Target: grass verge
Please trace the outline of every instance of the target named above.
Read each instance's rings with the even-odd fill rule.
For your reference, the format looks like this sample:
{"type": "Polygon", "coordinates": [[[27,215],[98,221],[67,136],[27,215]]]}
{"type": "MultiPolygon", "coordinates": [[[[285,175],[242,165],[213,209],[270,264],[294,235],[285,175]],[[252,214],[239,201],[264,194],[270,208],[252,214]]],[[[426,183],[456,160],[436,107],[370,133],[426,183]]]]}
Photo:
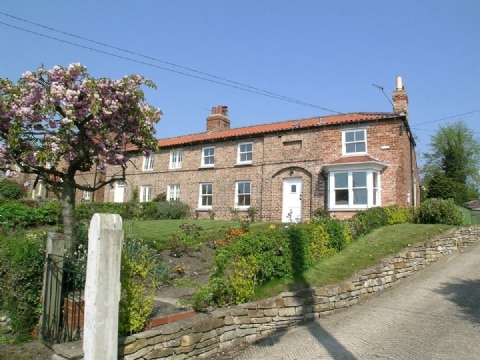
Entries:
{"type": "Polygon", "coordinates": [[[281,279],[264,284],[255,290],[255,299],[259,299],[274,296],[283,291],[290,291],[312,286],[321,286],[335,284],[348,278],[360,271],[376,264],[389,255],[397,253],[415,243],[425,241],[451,228],[451,226],[434,224],[399,224],[378,229],[354,242],[341,252],[321,260],[312,268],[306,271],[301,278],[293,279],[281,279]]]}

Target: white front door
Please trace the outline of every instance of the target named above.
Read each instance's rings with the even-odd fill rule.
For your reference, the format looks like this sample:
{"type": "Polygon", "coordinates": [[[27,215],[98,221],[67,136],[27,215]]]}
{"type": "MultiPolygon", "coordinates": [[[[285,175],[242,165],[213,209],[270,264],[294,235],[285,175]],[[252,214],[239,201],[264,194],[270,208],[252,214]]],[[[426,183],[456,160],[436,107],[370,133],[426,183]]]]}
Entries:
{"type": "Polygon", "coordinates": [[[283,186],[283,201],[282,222],[301,222],[302,192],[302,178],[290,178],[288,179],[284,179],[283,186]]]}
{"type": "Polygon", "coordinates": [[[124,200],[124,192],[125,182],[123,181],[117,181],[115,182],[114,195],[114,202],[123,202],[124,200]]]}

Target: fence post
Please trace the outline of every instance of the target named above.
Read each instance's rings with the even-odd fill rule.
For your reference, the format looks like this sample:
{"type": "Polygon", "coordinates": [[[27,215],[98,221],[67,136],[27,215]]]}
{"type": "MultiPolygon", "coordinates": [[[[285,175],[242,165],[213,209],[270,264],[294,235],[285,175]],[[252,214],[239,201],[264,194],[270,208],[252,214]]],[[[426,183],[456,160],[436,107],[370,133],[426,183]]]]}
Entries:
{"type": "Polygon", "coordinates": [[[56,331],[60,328],[62,306],[62,272],[55,272],[49,271],[48,266],[54,266],[63,269],[63,258],[67,251],[71,250],[71,243],[65,239],[62,233],[56,233],[52,232],[47,234],[46,254],[46,258],[43,277],[43,293],[44,305],[43,314],[40,327],[41,331],[41,337],[43,341],[51,341],[52,333],[56,331]],[[57,276],[57,279],[50,279],[51,276],[57,276]],[[45,298],[49,300],[47,304],[45,298]]]}
{"type": "Polygon", "coordinates": [[[118,351],[118,322],[120,291],[120,276],[121,254],[123,238],[122,220],[119,214],[93,214],[90,224],[89,232],[87,272],[85,291],[85,318],[83,347],[85,360],[95,360],[99,359],[116,360],[118,351]]]}

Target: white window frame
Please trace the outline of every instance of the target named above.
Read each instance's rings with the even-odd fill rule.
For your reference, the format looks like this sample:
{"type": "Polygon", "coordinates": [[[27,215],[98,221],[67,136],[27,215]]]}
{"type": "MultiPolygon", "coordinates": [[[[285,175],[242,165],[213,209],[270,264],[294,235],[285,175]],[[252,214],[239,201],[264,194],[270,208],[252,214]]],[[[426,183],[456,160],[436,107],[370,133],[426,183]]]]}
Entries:
{"type": "Polygon", "coordinates": [[[180,184],[170,184],[169,186],[168,184],[167,195],[167,200],[170,201],[179,201],[180,199],[180,184]]]}
{"type": "Polygon", "coordinates": [[[342,130],[342,153],[344,156],[353,155],[359,155],[367,153],[367,131],[365,128],[357,129],[346,129],[342,130]],[[357,151],[356,149],[353,151],[347,151],[347,145],[354,145],[355,148],[362,143],[364,144],[364,151],[357,151]],[[353,133],[354,139],[350,141],[347,141],[347,134],[353,133]],[[363,133],[363,140],[357,139],[358,134],[363,133]]]}
{"type": "Polygon", "coordinates": [[[336,169],[329,173],[329,200],[328,198],[329,209],[334,210],[352,210],[365,209],[377,206],[381,206],[381,175],[380,170],[369,168],[354,168],[356,169],[347,168],[345,169],[336,169]],[[366,204],[355,204],[354,190],[367,189],[367,200],[366,204]],[[366,174],[366,186],[363,185],[355,187],[353,181],[354,173],[362,173],[362,172],[366,174]],[[348,202],[345,204],[336,204],[336,191],[344,190],[348,191],[347,196],[348,202]],[[337,187],[335,183],[335,175],[345,173],[347,174],[347,187],[337,187]],[[374,184],[375,176],[377,183],[375,188],[374,184]]]}
{"type": "Polygon", "coordinates": [[[140,202],[150,202],[152,198],[152,186],[141,186],[140,189],[140,202]]]}
{"type": "Polygon", "coordinates": [[[208,146],[210,147],[206,147],[202,148],[201,166],[204,167],[214,167],[215,161],[215,147],[213,146],[208,146]]]}
{"type": "Polygon", "coordinates": [[[169,169],[178,169],[182,168],[183,151],[181,150],[173,150],[175,151],[171,151],[170,154],[169,169]]]}
{"type": "Polygon", "coordinates": [[[200,183],[199,188],[199,199],[198,208],[201,209],[211,209],[213,204],[213,183],[200,183]],[[207,200],[210,199],[210,201],[207,200]]]}
{"type": "Polygon", "coordinates": [[[237,164],[251,164],[253,160],[253,142],[244,142],[238,144],[237,159],[237,164]],[[246,146],[250,147],[249,151],[248,149],[241,149],[246,146]],[[245,157],[246,155],[247,159],[242,159],[242,157],[245,157]],[[249,157],[250,159],[247,158],[249,157]]]}
{"type": "Polygon", "coordinates": [[[153,170],[154,158],[154,156],[152,152],[151,154],[147,155],[146,154],[143,158],[143,168],[142,166],[143,171],[148,171],[153,170]]]}
{"type": "Polygon", "coordinates": [[[237,181],[235,187],[235,208],[238,209],[246,209],[250,208],[251,204],[252,186],[252,182],[250,181],[237,181]],[[238,199],[242,196],[248,196],[248,204],[241,204],[238,199]],[[248,184],[248,193],[246,190],[244,185],[245,185],[248,184]]]}

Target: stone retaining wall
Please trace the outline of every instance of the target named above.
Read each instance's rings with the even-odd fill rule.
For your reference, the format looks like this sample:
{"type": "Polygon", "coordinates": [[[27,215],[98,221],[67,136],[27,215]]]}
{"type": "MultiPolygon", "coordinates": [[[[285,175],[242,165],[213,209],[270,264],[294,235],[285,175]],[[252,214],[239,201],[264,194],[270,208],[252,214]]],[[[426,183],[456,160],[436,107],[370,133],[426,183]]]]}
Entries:
{"type": "MultiPolygon", "coordinates": [[[[358,303],[362,297],[381,291],[394,285],[397,281],[414,273],[443,256],[475,243],[480,238],[480,226],[451,230],[425,242],[415,244],[397,254],[387,257],[378,264],[357,274],[348,280],[336,285],[306,289],[294,292],[284,292],[275,297],[256,302],[249,303],[223,309],[219,309],[207,314],[199,313],[193,317],[145,331],[119,340],[119,358],[124,360],[177,359],[205,359],[223,348],[241,343],[245,341],[252,342],[279,330],[321,317],[328,316],[335,312],[358,303]]],[[[74,342],[56,345],[54,359],[83,359],[82,342],[74,342]]]]}

